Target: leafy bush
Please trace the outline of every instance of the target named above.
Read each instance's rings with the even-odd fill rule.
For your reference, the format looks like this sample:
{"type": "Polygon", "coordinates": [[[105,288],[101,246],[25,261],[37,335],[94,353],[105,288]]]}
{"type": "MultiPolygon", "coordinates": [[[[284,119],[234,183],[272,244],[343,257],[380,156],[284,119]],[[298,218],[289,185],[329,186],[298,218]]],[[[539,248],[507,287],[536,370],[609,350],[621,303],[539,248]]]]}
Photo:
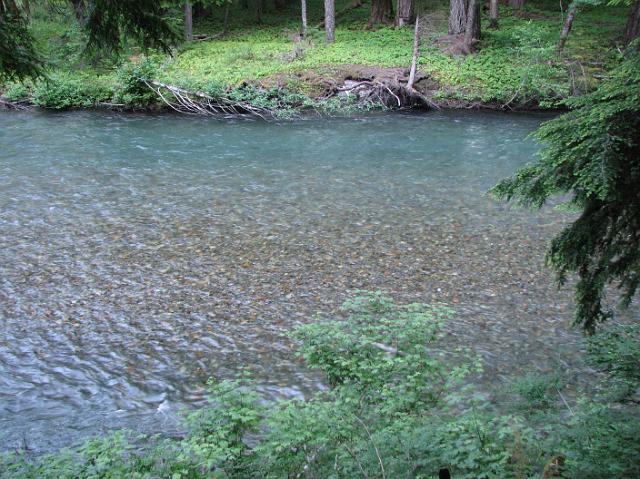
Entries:
{"type": "Polygon", "coordinates": [[[615,384],[620,387],[617,392],[621,398],[627,398],[636,392],[640,384],[640,327],[629,325],[616,325],[606,329],[588,339],[588,358],[593,365],[610,374],[615,384]]]}
{"type": "Polygon", "coordinates": [[[19,102],[28,100],[30,96],[30,88],[26,84],[20,83],[11,83],[8,87],[2,94],[2,98],[8,101],[13,102],[19,102]]]}
{"type": "Polygon", "coordinates": [[[526,411],[530,412],[548,409],[552,403],[552,397],[556,396],[561,381],[559,375],[555,374],[543,374],[533,372],[519,378],[512,384],[511,388],[512,392],[518,395],[522,402],[521,407],[526,411]]]}
{"type": "MultiPolygon", "coordinates": [[[[31,460],[23,454],[9,454],[0,458],[0,478],[89,478],[93,479],[132,478],[214,479],[350,477],[433,478],[442,467],[448,469],[456,479],[515,479],[540,477],[544,469],[560,473],[566,478],[637,478],[640,474],[637,458],[640,454],[640,419],[635,412],[592,400],[579,402],[566,416],[550,408],[544,409],[544,427],[535,426],[524,416],[495,414],[485,396],[467,381],[480,366],[465,353],[446,355],[440,351],[441,325],[452,313],[446,307],[417,304],[398,305],[380,293],[363,293],[343,306],[349,317],[305,325],[292,334],[301,342],[298,353],[309,366],[323,372],[329,387],[309,400],[277,401],[268,405],[260,398],[255,385],[247,375],[233,381],[209,382],[210,406],[186,415],[189,432],[184,439],[171,440],[119,432],[105,439],[92,439],[79,448],[31,460]]],[[[544,404],[557,379],[553,376],[528,375],[514,388],[532,404],[544,404]]]]}
{"type": "Polygon", "coordinates": [[[108,102],[112,99],[113,92],[111,87],[96,81],[95,78],[87,77],[77,73],[75,74],[58,74],[37,83],[34,89],[33,96],[33,101],[36,105],[47,108],[56,109],[65,109],[77,107],[93,107],[102,102],[108,102]]]}
{"type": "Polygon", "coordinates": [[[158,63],[153,59],[145,57],[137,62],[128,62],[121,65],[117,71],[117,85],[114,96],[114,102],[123,104],[128,107],[139,108],[145,108],[157,102],[157,95],[145,84],[143,80],[151,80],[155,79],[157,75],[158,63]]]}
{"type": "Polygon", "coordinates": [[[583,401],[575,414],[570,416],[566,422],[553,426],[553,434],[548,438],[547,450],[561,451],[566,461],[563,477],[577,479],[599,479],[603,478],[632,479],[640,477],[640,440],[640,418],[634,413],[591,401],[583,401]]]}
{"type": "Polygon", "coordinates": [[[581,324],[587,332],[594,333],[597,324],[610,318],[613,313],[603,304],[607,284],[615,283],[621,291],[621,306],[625,307],[629,305],[640,283],[640,197],[637,193],[640,187],[640,158],[637,153],[640,146],[640,44],[637,40],[627,48],[625,59],[593,93],[567,101],[573,110],[546,123],[535,133],[535,137],[545,143],[537,162],[522,167],[511,177],[502,181],[491,190],[499,198],[516,201],[522,205],[540,207],[552,197],[570,193],[573,203],[581,209],[581,215],[553,239],[547,253],[547,263],[555,270],[557,279],[562,285],[570,273],[577,273],[578,281],[575,288],[576,308],[576,323],[581,324]]]}

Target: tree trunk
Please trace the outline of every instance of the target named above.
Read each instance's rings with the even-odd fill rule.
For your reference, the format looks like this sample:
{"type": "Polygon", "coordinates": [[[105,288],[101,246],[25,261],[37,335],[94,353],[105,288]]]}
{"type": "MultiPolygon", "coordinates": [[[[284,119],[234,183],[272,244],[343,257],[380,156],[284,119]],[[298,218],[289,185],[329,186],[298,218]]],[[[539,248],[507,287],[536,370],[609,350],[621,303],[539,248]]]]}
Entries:
{"type": "Polygon", "coordinates": [[[187,0],[184,5],[184,32],[185,40],[189,41],[193,40],[193,23],[192,6],[191,1],[187,0]]]}
{"type": "Polygon", "coordinates": [[[224,17],[223,24],[223,33],[226,33],[228,28],[228,21],[229,17],[230,5],[228,2],[225,7],[224,17]]]}
{"type": "Polygon", "coordinates": [[[274,3],[276,10],[280,11],[285,9],[286,7],[286,0],[274,0],[274,3]]]}
{"type": "Polygon", "coordinates": [[[490,0],[490,21],[489,28],[492,29],[498,29],[499,7],[499,1],[497,0],[490,0]]]}
{"type": "Polygon", "coordinates": [[[407,88],[412,91],[415,81],[420,43],[420,34],[419,17],[417,14],[415,20],[414,34],[413,51],[412,60],[409,77],[407,84],[407,88]]]}
{"type": "Polygon", "coordinates": [[[86,8],[84,0],[70,0],[74,13],[75,17],[79,23],[84,23],[86,20],[86,8]]]}
{"type": "Polygon", "coordinates": [[[392,0],[372,0],[372,4],[371,15],[368,23],[367,28],[372,28],[374,25],[382,23],[386,24],[390,23],[393,19],[393,9],[392,0]]]}
{"type": "Polygon", "coordinates": [[[477,0],[469,0],[467,15],[464,40],[467,47],[470,51],[473,47],[473,46],[480,38],[481,33],[480,28],[480,2],[477,0]]]}
{"type": "Polygon", "coordinates": [[[397,7],[395,23],[397,27],[402,27],[409,24],[411,20],[412,14],[412,0],[397,0],[397,7]]]}
{"type": "Polygon", "coordinates": [[[262,17],[264,9],[264,4],[263,0],[255,0],[255,10],[256,22],[260,24],[262,23],[262,17]]]}
{"type": "Polygon", "coordinates": [[[451,35],[456,35],[464,33],[466,31],[467,17],[468,6],[469,0],[451,0],[450,3],[449,29],[448,33],[451,35]]]}
{"type": "Polygon", "coordinates": [[[523,8],[524,4],[524,0],[509,0],[509,6],[514,9],[519,10],[523,8]]]}
{"type": "Polygon", "coordinates": [[[8,12],[15,16],[19,16],[20,15],[20,11],[17,5],[14,0],[5,0],[4,2],[0,0],[0,14],[4,14],[4,13],[8,12]]]}
{"type": "Polygon", "coordinates": [[[26,17],[29,18],[31,17],[30,3],[29,0],[22,0],[22,3],[23,11],[26,17]]]}
{"type": "Polygon", "coordinates": [[[624,39],[627,44],[640,36],[640,0],[636,0],[636,1],[632,7],[627,24],[625,31],[624,39]]]}
{"type": "Polygon", "coordinates": [[[335,9],[334,0],[324,0],[325,12],[325,27],[326,39],[327,43],[333,43],[335,39],[335,9]]]}
{"type": "Polygon", "coordinates": [[[307,37],[308,24],[307,21],[307,9],[306,0],[301,0],[301,5],[302,27],[302,37],[305,38],[307,37]]]}
{"type": "Polygon", "coordinates": [[[565,45],[568,36],[571,30],[574,19],[577,12],[577,6],[575,0],[570,4],[568,11],[567,16],[565,20],[557,46],[557,51],[562,51],[565,45]]]}

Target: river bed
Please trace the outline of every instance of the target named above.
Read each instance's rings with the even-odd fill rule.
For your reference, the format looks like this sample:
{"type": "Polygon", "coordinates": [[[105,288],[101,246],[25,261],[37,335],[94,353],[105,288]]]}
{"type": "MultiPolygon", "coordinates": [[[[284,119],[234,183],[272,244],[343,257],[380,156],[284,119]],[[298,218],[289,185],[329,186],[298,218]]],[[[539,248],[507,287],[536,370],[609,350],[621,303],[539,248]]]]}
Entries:
{"type": "Polygon", "coordinates": [[[534,212],[497,203],[487,195],[488,187],[534,157],[536,145],[525,137],[541,123],[543,116],[468,112],[381,115],[344,119],[313,119],[281,124],[256,121],[221,121],[184,117],[74,112],[66,113],[0,113],[0,445],[4,450],[24,446],[39,452],[74,443],[83,437],[122,427],[170,433],[179,431],[177,412],[203,403],[207,377],[228,378],[245,369],[254,372],[266,397],[303,397],[321,386],[317,376],[308,372],[292,355],[293,344],[283,335],[297,324],[336,314],[340,304],[357,290],[385,290],[398,301],[447,302],[457,315],[447,326],[447,345],[471,347],[485,358],[487,381],[500,381],[522,371],[581,368],[579,333],[570,329],[572,308],[570,288],[557,290],[544,263],[545,244],[573,216],[550,207],[534,212]]]}

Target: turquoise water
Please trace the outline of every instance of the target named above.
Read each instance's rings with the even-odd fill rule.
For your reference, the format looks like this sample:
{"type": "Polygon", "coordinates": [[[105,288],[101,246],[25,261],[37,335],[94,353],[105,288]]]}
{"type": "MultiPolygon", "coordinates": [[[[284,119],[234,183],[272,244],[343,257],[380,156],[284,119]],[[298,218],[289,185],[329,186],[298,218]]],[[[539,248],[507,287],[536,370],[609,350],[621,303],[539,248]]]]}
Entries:
{"type": "Polygon", "coordinates": [[[323,385],[292,356],[292,343],[282,334],[319,313],[330,315],[358,289],[384,289],[399,301],[448,302],[458,316],[447,326],[449,346],[470,346],[486,359],[486,381],[495,382],[527,369],[569,368],[579,363],[579,334],[568,329],[571,314],[570,290],[557,291],[542,263],[545,244],[571,216],[551,209],[533,212],[508,207],[490,200],[485,190],[534,156],[536,146],[524,137],[538,126],[543,117],[468,112],[370,116],[356,119],[310,120],[279,124],[245,121],[215,121],[181,117],[77,113],[1,113],[0,121],[0,442],[5,449],[25,446],[39,451],[72,443],[82,437],[120,427],[179,433],[176,412],[202,403],[207,377],[229,378],[242,369],[252,370],[267,397],[301,397],[323,385]]]}

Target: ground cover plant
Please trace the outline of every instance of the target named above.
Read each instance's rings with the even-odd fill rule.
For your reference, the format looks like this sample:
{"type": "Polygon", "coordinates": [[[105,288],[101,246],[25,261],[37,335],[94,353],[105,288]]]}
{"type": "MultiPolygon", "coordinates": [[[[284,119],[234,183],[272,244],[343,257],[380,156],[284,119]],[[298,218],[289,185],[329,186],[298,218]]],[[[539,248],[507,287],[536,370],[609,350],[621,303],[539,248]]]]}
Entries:
{"type": "MultiPolygon", "coordinates": [[[[612,477],[629,478],[638,477],[640,419],[635,409],[607,396],[590,393],[566,400],[559,378],[530,374],[507,386],[518,397],[512,412],[495,410],[488,395],[472,381],[483,366],[469,351],[443,352],[443,327],[452,311],[444,305],[397,304],[381,292],[363,292],[344,305],[345,317],[303,325],[291,334],[300,341],[297,353],[309,367],[321,371],[328,387],[307,400],[262,401],[250,376],[210,382],[210,406],[186,414],[187,432],[183,439],[141,436],[128,432],[118,432],[109,437],[90,440],[80,446],[36,459],[24,452],[5,454],[0,465],[0,477],[13,478],[251,478],[324,477],[347,478],[433,478],[446,469],[456,478],[612,477]]],[[[621,373],[628,385],[638,388],[637,375],[628,375],[626,365],[612,372],[610,364],[624,364],[640,354],[637,341],[633,345],[616,330],[588,340],[592,359],[615,378],[621,373]]]]}
{"type": "MultiPolygon", "coordinates": [[[[282,95],[300,94],[317,99],[346,77],[358,77],[362,67],[378,69],[380,74],[391,68],[407,69],[411,63],[413,30],[384,24],[368,30],[369,6],[365,4],[356,8],[345,1],[336,2],[337,15],[335,41],[327,45],[321,25],[323,5],[315,0],[308,2],[309,28],[305,39],[300,36],[300,6],[295,3],[279,8],[266,3],[258,22],[251,7],[240,2],[204,8],[194,18],[195,41],[180,42],[169,55],[161,50],[141,50],[132,39],[124,42],[118,56],[84,48],[88,38],[78,23],[70,6],[65,2],[36,3],[32,8],[30,27],[37,49],[46,61],[49,78],[27,81],[25,88],[35,104],[51,108],[102,106],[128,108],[150,108],[149,92],[141,93],[142,99],[130,95],[131,84],[122,81],[122,72],[140,70],[139,64],[154,63],[153,79],[193,90],[206,89],[215,84],[228,92],[249,83],[259,88],[272,89],[282,95]],[[77,77],[85,90],[110,89],[110,99],[101,94],[87,96],[86,91],[77,91],[70,77],[77,77]]],[[[525,107],[558,107],[562,99],[592,90],[611,67],[619,62],[621,53],[613,47],[621,36],[629,7],[600,5],[583,8],[563,51],[556,52],[556,44],[563,17],[560,7],[552,2],[542,1],[526,5],[522,11],[501,6],[500,29],[488,29],[488,12],[482,12],[483,32],[474,55],[450,55],[439,41],[447,32],[448,2],[428,3],[423,11],[423,39],[418,62],[419,71],[427,83],[422,88],[445,105],[489,105],[506,108],[525,107]]],[[[181,23],[181,9],[171,7],[166,12],[177,29],[181,23]]],[[[16,85],[9,79],[2,88],[6,99],[10,99],[16,85]]],[[[309,106],[298,101],[296,106],[309,106]]]]}

